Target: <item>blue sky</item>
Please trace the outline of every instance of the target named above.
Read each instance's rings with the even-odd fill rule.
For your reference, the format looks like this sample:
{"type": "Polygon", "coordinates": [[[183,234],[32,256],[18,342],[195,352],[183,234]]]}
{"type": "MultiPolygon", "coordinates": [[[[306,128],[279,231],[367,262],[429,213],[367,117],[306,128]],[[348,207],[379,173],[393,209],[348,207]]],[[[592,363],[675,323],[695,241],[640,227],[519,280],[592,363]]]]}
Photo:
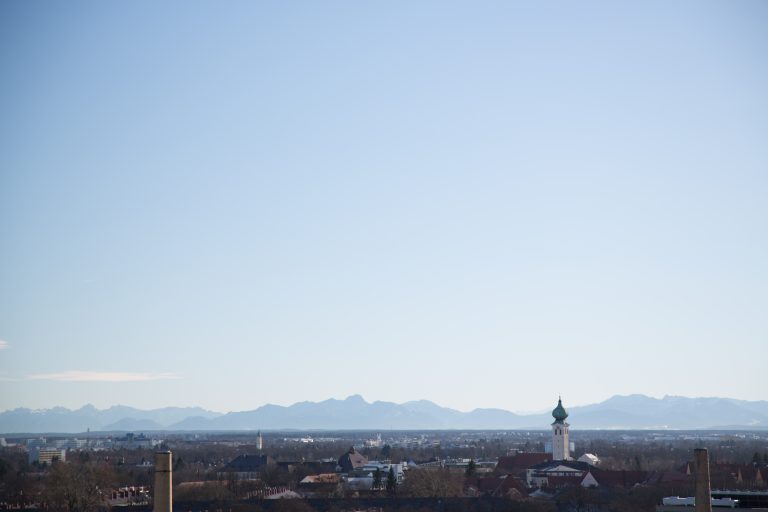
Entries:
{"type": "Polygon", "coordinates": [[[546,409],[560,392],[569,405],[591,403],[621,392],[768,399],[757,375],[764,375],[768,342],[768,4],[761,2],[163,2],[7,2],[0,4],[0,359],[0,407],[199,405],[223,412],[361,393],[367,400],[429,399],[454,408],[546,409]]]}

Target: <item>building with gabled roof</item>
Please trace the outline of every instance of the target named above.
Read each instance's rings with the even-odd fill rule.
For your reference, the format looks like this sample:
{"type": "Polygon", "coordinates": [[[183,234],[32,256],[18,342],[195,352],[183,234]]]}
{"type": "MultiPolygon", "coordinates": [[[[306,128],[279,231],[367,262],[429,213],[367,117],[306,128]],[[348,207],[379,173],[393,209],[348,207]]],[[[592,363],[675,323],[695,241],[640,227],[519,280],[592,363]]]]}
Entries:
{"type": "Polygon", "coordinates": [[[225,478],[233,476],[240,480],[257,479],[260,475],[267,467],[276,463],[274,459],[270,456],[261,454],[257,455],[242,454],[237,457],[228,463],[225,467],[218,471],[219,476],[225,478]]]}
{"type": "Polygon", "coordinates": [[[526,482],[529,487],[539,488],[544,487],[551,487],[553,482],[557,482],[559,486],[566,485],[566,483],[579,485],[588,472],[596,468],[584,462],[575,461],[553,460],[553,461],[540,464],[528,468],[526,474],[526,482]]]}
{"type": "Polygon", "coordinates": [[[644,471],[612,470],[603,470],[595,468],[588,473],[594,479],[595,483],[589,482],[589,485],[581,484],[586,487],[592,486],[613,487],[622,487],[627,488],[647,482],[651,473],[644,471]]]}
{"type": "Polygon", "coordinates": [[[351,446],[347,452],[338,459],[338,464],[340,471],[348,473],[361,468],[369,462],[366,457],[355,450],[354,446],[351,446]]]}
{"type": "Polygon", "coordinates": [[[509,474],[520,477],[524,477],[527,469],[538,464],[547,463],[552,461],[552,454],[540,452],[524,452],[509,456],[505,456],[499,457],[496,468],[497,473],[504,474],[509,474]]]}
{"type": "Polygon", "coordinates": [[[337,473],[324,473],[316,475],[310,475],[301,480],[298,487],[302,495],[306,498],[330,497],[339,494],[343,487],[343,483],[342,476],[337,473]]]}

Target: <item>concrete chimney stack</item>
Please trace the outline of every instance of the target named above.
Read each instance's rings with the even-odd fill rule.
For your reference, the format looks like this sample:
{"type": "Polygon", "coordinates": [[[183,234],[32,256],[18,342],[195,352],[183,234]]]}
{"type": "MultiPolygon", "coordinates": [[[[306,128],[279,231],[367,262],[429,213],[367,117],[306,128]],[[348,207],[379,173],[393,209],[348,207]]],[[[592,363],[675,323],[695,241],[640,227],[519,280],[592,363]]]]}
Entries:
{"type": "Polygon", "coordinates": [[[155,457],[154,503],[154,512],[172,512],[172,454],[170,450],[156,452],[155,457]]]}
{"type": "Polygon", "coordinates": [[[707,449],[698,448],[694,450],[695,462],[695,512],[712,512],[711,501],[710,474],[709,468],[708,453],[707,449]]]}

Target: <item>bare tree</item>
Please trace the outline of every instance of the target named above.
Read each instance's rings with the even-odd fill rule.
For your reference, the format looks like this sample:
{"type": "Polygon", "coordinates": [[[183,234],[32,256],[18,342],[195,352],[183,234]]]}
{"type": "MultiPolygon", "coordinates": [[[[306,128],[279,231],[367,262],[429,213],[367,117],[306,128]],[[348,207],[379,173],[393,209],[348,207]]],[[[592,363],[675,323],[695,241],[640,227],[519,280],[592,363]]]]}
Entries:
{"type": "Polygon", "coordinates": [[[447,469],[440,469],[436,470],[426,469],[415,469],[409,471],[405,480],[400,489],[402,495],[417,497],[454,497],[461,496],[463,492],[463,480],[462,476],[451,472],[447,469]]]}
{"type": "Polygon", "coordinates": [[[44,502],[53,510],[67,512],[93,512],[104,502],[104,490],[109,484],[109,472],[88,464],[78,465],[61,463],[57,463],[51,468],[43,498],[44,502]]]}

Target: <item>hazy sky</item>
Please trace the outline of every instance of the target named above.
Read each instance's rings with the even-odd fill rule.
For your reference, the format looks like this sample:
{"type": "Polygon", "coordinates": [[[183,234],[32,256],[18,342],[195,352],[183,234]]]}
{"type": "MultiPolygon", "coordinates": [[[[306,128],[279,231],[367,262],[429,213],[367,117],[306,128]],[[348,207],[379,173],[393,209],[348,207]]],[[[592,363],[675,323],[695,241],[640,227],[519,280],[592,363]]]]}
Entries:
{"type": "Polygon", "coordinates": [[[760,1],[450,2],[376,2],[58,2],[2,1],[0,13],[0,410],[17,407],[198,405],[223,412],[361,393],[368,401],[426,399],[454,408],[499,407],[516,411],[552,408],[560,392],[569,406],[629,393],[768,399],[765,383],[768,335],[768,3],[760,1]]]}

